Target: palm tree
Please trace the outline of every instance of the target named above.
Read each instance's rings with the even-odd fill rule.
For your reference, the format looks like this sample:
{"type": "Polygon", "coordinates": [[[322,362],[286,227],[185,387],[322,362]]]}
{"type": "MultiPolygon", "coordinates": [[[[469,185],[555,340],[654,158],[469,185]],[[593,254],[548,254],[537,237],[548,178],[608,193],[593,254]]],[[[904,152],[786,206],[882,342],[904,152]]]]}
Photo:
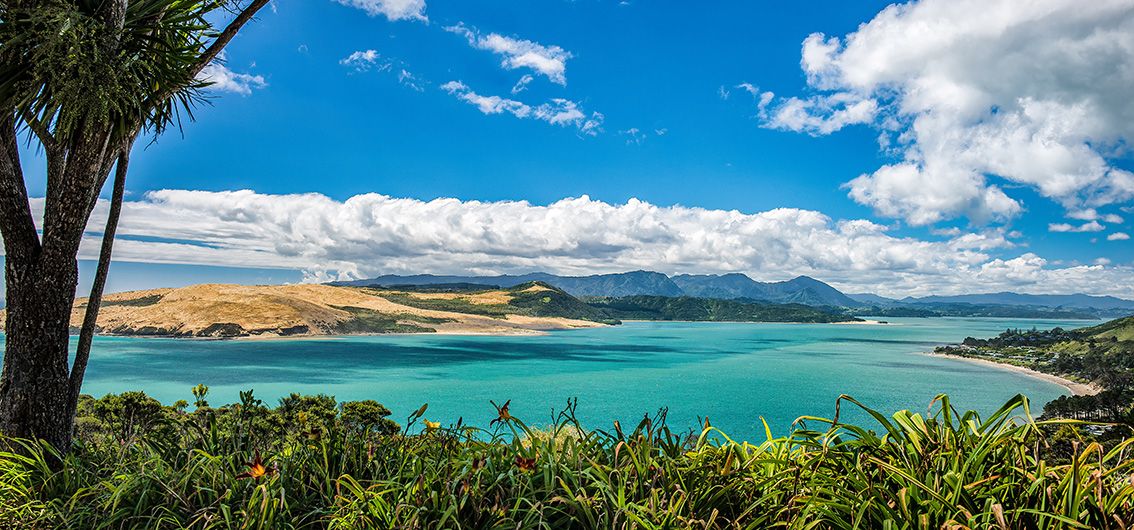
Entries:
{"type": "Polygon", "coordinates": [[[197,77],[268,0],[0,0],[0,96],[5,112],[0,115],[0,222],[5,252],[6,307],[4,364],[0,379],[0,432],[13,437],[43,439],[62,452],[70,447],[73,417],[88,358],[120,209],[131,148],[141,133],[155,137],[190,114],[207,83],[197,77]],[[78,276],[77,255],[89,218],[112,169],[115,173],[111,205],[97,269],[73,365],[68,366],[70,323],[78,276]],[[38,230],[32,215],[17,147],[18,138],[25,132],[47,157],[47,186],[42,223],[38,230]],[[232,18],[222,30],[212,23],[227,13],[232,18]]]}

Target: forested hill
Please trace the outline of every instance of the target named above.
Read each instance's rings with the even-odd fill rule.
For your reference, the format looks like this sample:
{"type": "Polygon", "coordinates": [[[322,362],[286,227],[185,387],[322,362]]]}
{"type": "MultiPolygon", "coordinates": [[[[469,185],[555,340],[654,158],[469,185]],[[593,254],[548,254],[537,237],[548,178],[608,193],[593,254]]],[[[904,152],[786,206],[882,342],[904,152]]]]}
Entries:
{"type": "Polygon", "coordinates": [[[593,298],[587,300],[588,304],[603,311],[608,317],[626,320],[749,322],[780,322],[823,323],[850,322],[863,320],[842,313],[800,304],[775,304],[746,300],[729,300],[687,297],[640,296],[593,298]]]}

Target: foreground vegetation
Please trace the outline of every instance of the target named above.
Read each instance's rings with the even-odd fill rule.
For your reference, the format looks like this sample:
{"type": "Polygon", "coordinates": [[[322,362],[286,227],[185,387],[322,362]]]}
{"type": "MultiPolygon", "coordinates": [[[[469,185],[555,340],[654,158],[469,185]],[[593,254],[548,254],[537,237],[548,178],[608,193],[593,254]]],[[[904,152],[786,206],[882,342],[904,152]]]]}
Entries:
{"type": "Polygon", "coordinates": [[[0,454],[0,528],[18,528],[770,528],[1128,528],[1134,519],[1134,469],[1127,441],[1106,450],[1098,444],[1075,440],[1065,421],[1033,422],[1026,399],[1018,396],[987,418],[954,410],[946,396],[938,398],[929,417],[904,411],[888,417],[866,408],[876,422],[868,427],[838,423],[839,408],[863,406],[847,396],[837,402],[835,419],[801,418],[792,434],[755,443],[734,442],[708,424],[693,432],[671,431],[662,412],[628,429],[589,430],[575,420],[572,404],[545,430],[532,429],[510,414],[507,401],[496,407],[499,418],[485,429],[433,423],[424,405],[400,427],[389,419],[389,411],[374,401],[338,403],[328,396],[289,396],[271,409],[246,392],[239,403],[215,408],[206,403],[207,388],[197,387],[194,406],[182,401],[169,408],[138,392],[83,399],[76,424],[78,445],[60,461],[49,446],[9,439],[10,451],[0,454]]]}

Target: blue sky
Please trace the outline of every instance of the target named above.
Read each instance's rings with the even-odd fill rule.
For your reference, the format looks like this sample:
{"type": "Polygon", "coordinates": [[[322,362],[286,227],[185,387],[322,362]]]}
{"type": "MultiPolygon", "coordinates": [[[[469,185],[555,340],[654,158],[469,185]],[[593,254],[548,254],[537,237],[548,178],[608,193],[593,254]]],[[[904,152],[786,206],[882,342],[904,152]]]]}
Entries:
{"type": "MultiPolygon", "coordinates": [[[[518,272],[529,268],[580,273],[648,268],[669,272],[743,272],[768,281],[809,273],[850,291],[871,290],[893,295],[1001,290],[1129,294],[1134,249],[1129,240],[1131,195],[1130,125],[1106,123],[1099,116],[1134,116],[1129,99],[1107,92],[1109,85],[1059,87],[1036,80],[1044,70],[1092,80],[1134,63],[1122,35],[1134,19],[1130,2],[1114,2],[1069,22],[1056,1],[1044,12],[1008,9],[986,17],[976,13],[980,3],[925,1],[887,8],[889,2],[715,2],[707,4],[609,0],[457,1],[431,0],[277,0],[230,45],[209,105],[197,109],[195,121],[134,152],[120,259],[134,263],[112,289],[208,281],[294,281],[395,272],[518,272]],[[1031,26],[1123,53],[1082,61],[1032,42],[1031,26]],[[973,28],[975,37],[910,35],[924,21],[973,28]],[[415,202],[374,205],[360,215],[351,199],[368,193],[415,202]],[[586,237],[612,222],[633,227],[592,240],[586,237]],[[514,237],[535,215],[546,229],[514,237]],[[1001,52],[995,60],[966,47],[968,41],[1001,52]],[[318,193],[310,214],[294,194],[318,193]],[[555,230],[587,215],[598,216],[561,234],[555,230]],[[903,43],[914,37],[938,47],[921,50],[903,43]],[[199,231],[164,231],[161,219],[199,231]],[[205,193],[251,190],[252,198],[205,193]],[[660,211],[625,208],[632,198],[660,211]],[[427,230],[418,225],[440,218],[450,223],[427,230]],[[991,33],[980,26],[999,16],[1001,24],[991,33]],[[1118,35],[1099,45],[1084,35],[1118,35]],[[986,74],[996,68],[1006,73],[993,84],[986,74]],[[564,205],[563,200],[585,196],[590,203],[564,205]],[[242,222],[255,237],[237,237],[242,222]],[[565,214],[537,208],[558,203],[565,214]]],[[[29,151],[24,157],[31,195],[43,194],[42,162],[29,151]]]]}

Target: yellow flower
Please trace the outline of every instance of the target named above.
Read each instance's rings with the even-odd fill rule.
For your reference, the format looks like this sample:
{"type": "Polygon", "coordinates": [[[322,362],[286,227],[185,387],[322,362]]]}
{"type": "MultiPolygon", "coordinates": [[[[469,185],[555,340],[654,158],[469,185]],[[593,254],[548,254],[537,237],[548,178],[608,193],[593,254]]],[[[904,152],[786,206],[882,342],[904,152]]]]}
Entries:
{"type": "Polygon", "coordinates": [[[427,431],[432,431],[437,429],[441,426],[440,422],[436,422],[427,420],[423,420],[426,427],[427,431]]]}
{"type": "Polygon", "coordinates": [[[273,474],[275,470],[269,469],[265,466],[259,453],[257,452],[251,462],[245,463],[249,470],[236,476],[239,479],[258,479],[265,476],[273,474]]]}
{"type": "Polygon", "coordinates": [[[491,421],[490,426],[498,422],[505,423],[513,419],[509,411],[510,403],[510,399],[500,406],[496,406],[495,402],[489,401],[498,410],[498,418],[491,421]]]}

